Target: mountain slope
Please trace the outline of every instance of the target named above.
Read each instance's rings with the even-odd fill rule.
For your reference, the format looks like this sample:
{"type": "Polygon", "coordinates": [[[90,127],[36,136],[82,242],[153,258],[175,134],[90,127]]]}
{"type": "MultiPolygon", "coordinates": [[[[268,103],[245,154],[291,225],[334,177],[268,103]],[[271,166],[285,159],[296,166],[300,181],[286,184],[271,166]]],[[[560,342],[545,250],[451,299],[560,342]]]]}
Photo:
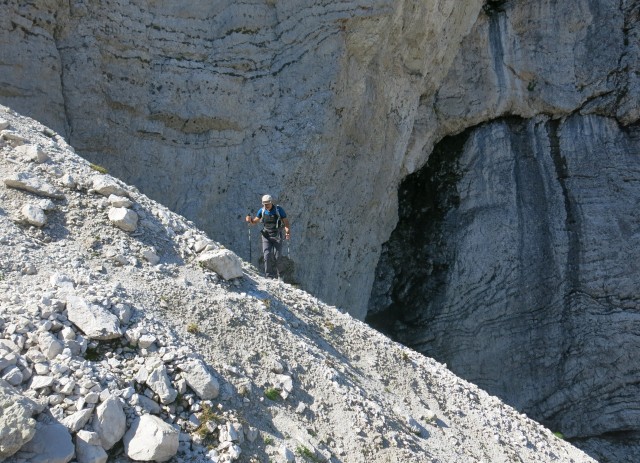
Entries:
{"type": "MultiPolygon", "coordinates": [[[[232,461],[437,462],[591,462],[590,458],[533,421],[449,372],[445,366],[391,341],[359,321],[282,282],[263,279],[255,268],[243,262],[243,276],[226,281],[197,261],[198,256],[223,250],[192,224],[76,156],[62,138],[40,124],[0,106],[0,173],[4,181],[0,197],[2,282],[0,347],[3,351],[1,397],[10,397],[2,403],[22,403],[21,395],[35,401],[21,409],[38,421],[23,419],[19,428],[8,424],[6,413],[0,419],[0,450],[11,461],[40,461],[33,447],[52,428],[63,437],[46,440],[40,452],[61,451],[46,461],[105,461],[107,449],[112,461],[127,461],[134,452],[133,428],[139,415],[154,415],[181,430],[177,448],[154,458],[158,461],[232,461]],[[127,435],[107,446],[99,424],[100,408],[112,399],[125,411],[127,435]],[[114,322],[113,331],[84,324],[75,313],[81,303],[114,322]],[[214,394],[197,393],[191,377],[198,360],[204,360],[214,394]],[[20,442],[20,437],[6,437],[10,428],[23,430],[22,450],[10,458],[7,441],[20,442]],[[138,223],[117,217],[113,209],[134,211],[138,223]],[[85,440],[95,456],[87,457],[85,440]]],[[[148,443],[149,451],[166,450],[161,444],[148,443]]]]}

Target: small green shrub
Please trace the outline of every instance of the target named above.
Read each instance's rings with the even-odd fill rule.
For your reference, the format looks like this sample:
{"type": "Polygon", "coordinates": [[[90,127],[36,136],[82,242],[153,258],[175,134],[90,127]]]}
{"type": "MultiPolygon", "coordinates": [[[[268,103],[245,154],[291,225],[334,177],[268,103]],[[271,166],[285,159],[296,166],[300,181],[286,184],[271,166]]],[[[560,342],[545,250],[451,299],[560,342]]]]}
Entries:
{"type": "Polygon", "coordinates": [[[207,423],[212,422],[219,423],[223,421],[223,417],[216,413],[213,408],[205,404],[202,409],[198,418],[201,422],[200,426],[194,431],[200,436],[205,447],[212,449],[216,447],[219,443],[219,431],[217,427],[214,427],[212,431],[207,425],[207,423]]]}
{"type": "Polygon", "coordinates": [[[187,327],[187,332],[193,334],[197,334],[199,331],[198,326],[196,323],[192,322],[193,323],[189,323],[187,327]]]}
{"type": "Polygon", "coordinates": [[[90,168],[100,173],[105,174],[109,171],[104,167],[93,163],[90,163],[90,168]]]}
{"type": "Polygon", "coordinates": [[[282,398],[281,397],[279,390],[275,388],[271,387],[269,387],[264,391],[264,395],[269,399],[273,401],[276,401],[282,398]]]}
{"type": "Polygon", "coordinates": [[[206,423],[212,421],[219,423],[223,421],[223,417],[214,410],[210,405],[204,404],[202,407],[199,418],[201,422],[206,423]]]}
{"type": "Polygon", "coordinates": [[[299,456],[303,458],[308,461],[315,462],[320,462],[321,460],[316,457],[315,453],[306,447],[302,445],[301,445],[296,448],[296,449],[295,453],[299,456]]]}

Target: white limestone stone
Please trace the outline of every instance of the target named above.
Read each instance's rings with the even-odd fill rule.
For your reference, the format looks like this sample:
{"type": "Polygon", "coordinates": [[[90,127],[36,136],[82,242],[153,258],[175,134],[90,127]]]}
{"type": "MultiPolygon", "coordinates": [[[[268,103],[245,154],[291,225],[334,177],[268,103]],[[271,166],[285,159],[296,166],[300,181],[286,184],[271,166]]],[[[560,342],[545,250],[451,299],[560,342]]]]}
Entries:
{"type": "Polygon", "coordinates": [[[65,426],[72,432],[76,432],[84,427],[88,423],[92,416],[94,410],[90,408],[84,408],[86,409],[79,410],[74,413],[66,417],[60,422],[65,426]]]}
{"type": "Polygon", "coordinates": [[[226,280],[242,277],[243,274],[242,269],[241,262],[237,255],[231,251],[226,249],[218,249],[204,252],[197,257],[196,261],[200,263],[205,267],[215,272],[226,280]]]}
{"type": "Polygon", "coordinates": [[[33,162],[37,163],[41,163],[46,162],[49,158],[48,154],[37,145],[22,145],[15,148],[14,152],[24,159],[33,162]]]}
{"type": "Polygon", "coordinates": [[[26,172],[20,172],[4,178],[4,182],[6,186],[31,192],[35,194],[56,199],[61,199],[65,197],[59,190],[52,185],[33,174],[26,172]]]}
{"type": "Polygon", "coordinates": [[[104,196],[109,197],[110,195],[123,196],[128,196],[128,192],[122,187],[111,177],[107,175],[96,175],[91,178],[92,185],[92,189],[96,192],[104,196]]]}
{"type": "Polygon", "coordinates": [[[21,447],[20,451],[16,454],[16,458],[23,459],[37,463],[68,463],[73,457],[75,453],[75,447],[72,441],[72,437],[69,431],[66,427],[59,423],[47,424],[38,422],[36,426],[36,431],[34,437],[21,447]]]}
{"type": "Polygon", "coordinates": [[[22,445],[32,439],[36,431],[36,422],[32,417],[36,410],[36,404],[23,396],[15,389],[11,387],[4,381],[0,379],[0,409],[3,413],[0,413],[0,460],[8,457],[18,451],[22,445]]]}
{"type": "Polygon", "coordinates": [[[142,334],[138,339],[138,345],[140,348],[147,349],[153,345],[156,341],[158,339],[154,336],[150,334],[142,334]]]}
{"type": "Polygon", "coordinates": [[[100,306],[88,303],[85,299],[77,296],[69,296],[67,299],[67,306],[68,318],[72,322],[90,339],[105,340],[119,338],[122,334],[119,321],[117,316],[100,306]]]}
{"type": "Polygon", "coordinates": [[[158,395],[162,404],[167,404],[171,403],[176,399],[178,392],[173,388],[165,366],[163,365],[152,370],[146,382],[149,387],[158,395]]]}
{"type": "Polygon", "coordinates": [[[201,399],[206,400],[213,399],[217,397],[219,393],[219,384],[216,378],[211,374],[203,361],[198,359],[199,360],[191,360],[180,366],[183,372],[183,376],[189,386],[201,399]]]}
{"type": "Polygon", "coordinates": [[[33,204],[27,204],[22,207],[21,212],[23,219],[28,223],[37,227],[41,227],[45,225],[47,221],[47,217],[44,210],[38,206],[33,204]]]}
{"type": "Polygon", "coordinates": [[[111,396],[97,407],[93,423],[94,429],[99,436],[104,449],[109,450],[122,438],[126,431],[126,418],[121,401],[117,397],[111,396]]]}
{"type": "Polygon", "coordinates": [[[121,207],[117,208],[113,207],[109,209],[108,216],[110,221],[115,225],[121,229],[125,231],[132,232],[136,230],[138,222],[138,217],[137,213],[130,209],[125,208],[121,207]]]}
{"type": "Polygon", "coordinates": [[[143,258],[148,261],[151,265],[155,265],[159,263],[160,259],[160,257],[154,251],[149,249],[145,249],[142,253],[143,258]]]}
{"type": "Polygon", "coordinates": [[[60,178],[59,183],[64,187],[72,189],[76,187],[77,186],[77,182],[74,177],[74,176],[68,173],[66,173],[60,178]]]}
{"type": "Polygon", "coordinates": [[[16,147],[22,145],[28,140],[16,132],[12,130],[2,130],[0,133],[0,139],[6,140],[10,142],[12,146],[16,147]]]}
{"type": "Polygon", "coordinates": [[[17,386],[21,384],[25,380],[24,375],[18,366],[13,365],[9,367],[2,370],[2,379],[3,379],[13,386],[17,386]]]}
{"type": "Polygon", "coordinates": [[[102,448],[100,439],[97,433],[84,430],[81,430],[76,433],[76,459],[78,463],[106,463],[108,459],[108,455],[104,449],[102,448]]]}
{"type": "Polygon", "coordinates": [[[143,415],[134,421],[124,437],[124,446],[126,455],[133,460],[144,461],[152,461],[163,462],[172,458],[177,452],[179,444],[179,431],[156,416],[150,415],[143,415]]]}
{"type": "Polygon", "coordinates": [[[130,208],[133,204],[133,202],[128,198],[124,196],[120,196],[115,194],[111,194],[108,198],[108,201],[111,205],[112,206],[116,208],[130,208]]]}
{"type": "Polygon", "coordinates": [[[38,338],[38,344],[40,351],[44,354],[47,359],[53,359],[60,354],[61,354],[64,348],[64,344],[52,334],[47,332],[41,334],[38,338]]]}
{"type": "Polygon", "coordinates": [[[37,375],[32,377],[30,388],[36,390],[45,388],[50,386],[54,384],[55,378],[52,376],[41,376],[37,375]]]}

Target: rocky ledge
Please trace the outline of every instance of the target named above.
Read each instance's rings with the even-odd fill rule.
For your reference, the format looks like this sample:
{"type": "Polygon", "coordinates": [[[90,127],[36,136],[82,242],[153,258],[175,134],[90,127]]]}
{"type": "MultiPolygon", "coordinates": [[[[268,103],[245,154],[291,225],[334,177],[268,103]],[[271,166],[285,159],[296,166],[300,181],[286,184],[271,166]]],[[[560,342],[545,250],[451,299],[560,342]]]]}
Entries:
{"type": "Polygon", "coordinates": [[[590,462],[594,461],[538,424],[451,373],[443,365],[392,342],[355,319],[282,282],[262,279],[256,270],[177,215],[75,155],[60,136],[40,124],[0,106],[0,265],[0,457],[8,462],[49,462],[208,461],[455,462],[590,462]]]}

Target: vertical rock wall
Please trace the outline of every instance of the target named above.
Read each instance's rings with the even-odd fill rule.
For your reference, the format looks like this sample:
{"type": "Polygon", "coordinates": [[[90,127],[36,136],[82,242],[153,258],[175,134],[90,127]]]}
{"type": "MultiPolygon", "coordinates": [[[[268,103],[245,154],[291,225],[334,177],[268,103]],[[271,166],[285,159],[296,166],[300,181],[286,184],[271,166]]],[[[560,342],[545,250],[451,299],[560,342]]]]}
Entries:
{"type": "Polygon", "coordinates": [[[438,88],[479,11],[483,1],[425,0],[367,0],[334,2],[253,0],[244,2],[192,0],[187,2],[107,0],[103,2],[71,1],[5,2],[2,19],[0,101],[61,131],[78,152],[205,228],[210,234],[248,259],[249,253],[244,214],[257,209],[260,195],[269,191],[289,212],[293,225],[292,255],[297,264],[296,279],[307,289],[331,303],[342,305],[363,319],[381,243],[386,240],[397,219],[396,187],[406,172],[403,161],[420,95],[438,88]]]}
{"type": "Polygon", "coordinates": [[[370,302],[369,320],[400,340],[449,364],[454,370],[573,439],[604,461],[636,461],[639,457],[637,436],[637,370],[640,270],[637,265],[640,230],[636,208],[639,201],[640,141],[638,127],[638,22],[640,6],[637,2],[579,1],[506,2],[487,2],[471,34],[466,38],[443,86],[433,95],[422,96],[405,162],[432,152],[425,167],[406,179],[400,190],[400,220],[391,238],[383,247],[370,302]],[[450,133],[434,147],[432,142],[450,133]]]}
{"type": "Polygon", "coordinates": [[[387,308],[386,319],[379,312],[378,319],[395,338],[447,363],[450,368],[570,437],[633,430],[638,419],[635,398],[639,391],[633,379],[638,366],[634,358],[640,347],[636,334],[640,328],[638,285],[640,250],[640,215],[638,211],[640,174],[640,130],[622,130],[615,121],[597,116],[575,117],[561,123],[547,118],[498,120],[461,135],[460,151],[452,149],[455,140],[446,140],[435,150],[455,158],[447,167],[436,159],[415,179],[407,180],[401,192],[404,213],[378,267],[382,277],[371,302],[387,308]],[[432,183],[449,186],[435,191],[432,183]],[[409,249],[407,238],[417,245],[409,249]]]}

